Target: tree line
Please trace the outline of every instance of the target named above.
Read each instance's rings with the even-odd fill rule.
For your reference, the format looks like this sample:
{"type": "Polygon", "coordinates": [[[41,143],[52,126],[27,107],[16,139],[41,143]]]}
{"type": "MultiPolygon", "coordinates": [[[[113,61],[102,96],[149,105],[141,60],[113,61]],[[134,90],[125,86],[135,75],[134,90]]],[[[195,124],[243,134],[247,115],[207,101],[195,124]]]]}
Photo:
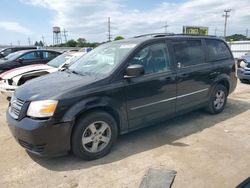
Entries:
{"type": "MultiPolygon", "coordinates": [[[[63,43],[55,45],[51,45],[51,47],[92,47],[94,48],[103,43],[94,42],[86,42],[88,41],[84,38],[79,38],[76,40],[72,39],[67,41],[66,43],[63,43]]],[[[250,40],[250,37],[240,34],[233,34],[235,35],[226,36],[225,40],[229,42],[233,41],[237,41],[250,40]]],[[[45,44],[41,41],[36,41],[34,45],[37,46],[44,46],[45,44]]],[[[118,36],[113,40],[121,40],[125,38],[122,36],[118,36]]],[[[102,42],[104,43],[106,42],[102,42]]]]}
{"type": "MultiPolygon", "coordinates": [[[[51,47],[92,47],[94,48],[103,43],[94,42],[90,43],[92,42],[86,42],[88,41],[84,38],[79,38],[76,40],[72,39],[67,41],[66,43],[63,43],[55,45],[51,45],[51,47]]],[[[117,40],[121,40],[125,38],[121,36],[118,36],[114,38],[115,42],[117,40]]]]}

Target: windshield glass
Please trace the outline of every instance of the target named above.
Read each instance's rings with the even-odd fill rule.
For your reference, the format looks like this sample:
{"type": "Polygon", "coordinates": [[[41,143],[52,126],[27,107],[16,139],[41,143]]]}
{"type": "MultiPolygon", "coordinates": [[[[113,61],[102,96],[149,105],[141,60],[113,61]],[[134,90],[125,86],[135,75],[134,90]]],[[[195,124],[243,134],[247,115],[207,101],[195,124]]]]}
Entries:
{"type": "Polygon", "coordinates": [[[8,55],[3,59],[13,61],[14,60],[24,53],[24,52],[19,51],[17,52],[12,53],[8,55]]]}
{"type": "Polygon", "coordinates": [[[79,59],[72,65],[69,68],[70,71],[78,73],[83,75],[87,74],[96,75],[107,75],[111,73],[111,72],[120,62],[136,45],[135,43],[119,43],[114,42],[110,43],[104,44],[87,53],[87,54],[83,56],[79,59]]]}
{"type": "Polygon", "coordinates": [[[53,67],[58,68],[68,60],[73,57],[70,55],[64,54],[62,54],[60,55],[49,62],[48,65],[53,67]]]}

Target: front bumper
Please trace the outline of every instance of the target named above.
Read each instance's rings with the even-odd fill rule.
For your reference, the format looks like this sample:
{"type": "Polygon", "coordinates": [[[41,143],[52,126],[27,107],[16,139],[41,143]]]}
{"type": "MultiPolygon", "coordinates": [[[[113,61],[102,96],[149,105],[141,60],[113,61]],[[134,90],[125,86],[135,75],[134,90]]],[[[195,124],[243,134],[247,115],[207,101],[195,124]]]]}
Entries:
{"type": "Polygon", "coordinates": [[[250,80],[250,68],[244,68],[246,69],[240,68],[238,68],[237,71],[237,77],[240,79],[245,79],[250,80]]]}
{"type": "Polygon", "coordinates": [[[0,93],[1,93],[6,96],[9,97],[11,97],[15,91],[18,87],[19,86],[12,86],[5,83],[1,83],[3,84],[0,84],[0,93]]]}
{"type": "Polygon", "coordinates": [[[67,153],[70,149],[70,138],[72,126],[72,122],[55,123],[50,120],[36,120],[26,117],[19,121],[16,120],[11,117],[8,112],[6,113],[8,125],[13,135],[19,144],[26,149],[31,152],[37,155],[42,156],[59,156],[67,153]]]}

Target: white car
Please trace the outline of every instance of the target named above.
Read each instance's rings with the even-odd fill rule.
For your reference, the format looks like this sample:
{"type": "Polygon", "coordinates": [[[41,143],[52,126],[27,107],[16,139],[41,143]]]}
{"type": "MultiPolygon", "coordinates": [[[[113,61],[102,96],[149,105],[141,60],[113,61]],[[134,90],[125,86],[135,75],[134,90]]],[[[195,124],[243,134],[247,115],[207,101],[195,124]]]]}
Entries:
{"type": "Polygon", "coordinates": [[[8,97],[11,97],[14,92],[16,88],[23,84],[27,81],[37,77],[45,75],[50,73],[55,72],[62,68],[71,64],[78,60],[81,56],[82,56],[87,52],[67,52],[60,55],[46,64],[42,64],[32,65],[22,67],[13,69],[3,73],[0,76],[0,92],[4,95],[8,97]]]}

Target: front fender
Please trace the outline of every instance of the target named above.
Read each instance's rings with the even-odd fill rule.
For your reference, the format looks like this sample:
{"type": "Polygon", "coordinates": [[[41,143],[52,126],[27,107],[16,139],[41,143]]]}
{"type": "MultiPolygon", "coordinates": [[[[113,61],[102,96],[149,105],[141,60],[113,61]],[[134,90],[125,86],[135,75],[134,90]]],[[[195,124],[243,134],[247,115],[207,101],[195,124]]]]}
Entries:
{"type": "Polygon", "coordinates": [[[127,116],[126,111],[126,107],[122,103],[115,100],[110,97],[106,96],[95,96],[97,97],[92,97],[84,99],[83,100],[76,103],[67,110],[62,119],[63,122],[74,121],[77,117],[85,112],[86,112],[93,109],[99,109],[97,108],[104,109],[112,109],[113,113],[114,111],[118,117],[116,117],[120,127],[120,131],[125,133],[128,129],[127,116]]]}

